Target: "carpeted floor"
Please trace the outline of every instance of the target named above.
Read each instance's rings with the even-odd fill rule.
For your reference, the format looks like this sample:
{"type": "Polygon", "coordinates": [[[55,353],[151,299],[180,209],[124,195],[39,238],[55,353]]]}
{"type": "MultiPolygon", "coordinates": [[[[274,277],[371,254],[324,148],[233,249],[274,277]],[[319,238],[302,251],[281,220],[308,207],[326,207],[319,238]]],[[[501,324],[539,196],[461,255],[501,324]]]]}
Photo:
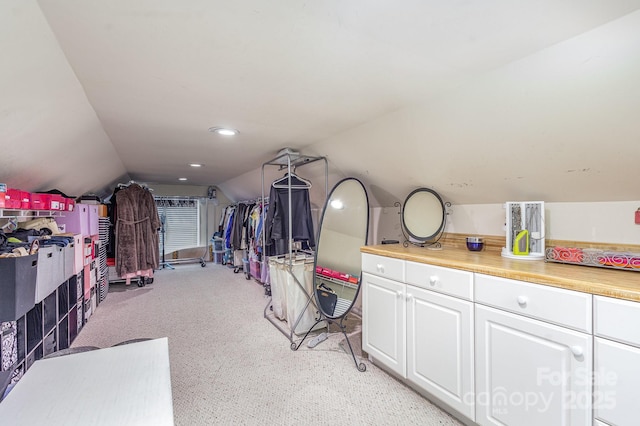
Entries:
{"type": "MultiPolygon", "coordinates": [[[[291,351],[288,339],[262,316],[267,300],[261,285],[221,265],[209,264],[204,268],[197,264],[177,266],[175,270],[159,270],[153,283],[142,288],[120,284],[112,285],[106,301],[102,302],[72,345],[108,347],[128,339],[168,337],[169,341],[175,424],[180,425],[308,425],[342,424],[359,425],[455,425],[461,424],[419,395],[364,359],[368,371],[358,372],[351,357],[342,350],[343,338],[341,334],[332,334],[328,340],[311,349],[305,343],[297,352],[291,351]]],[[[350,321],[348,330],[360,354],[360,322],[356,319],[350,321]]]]}

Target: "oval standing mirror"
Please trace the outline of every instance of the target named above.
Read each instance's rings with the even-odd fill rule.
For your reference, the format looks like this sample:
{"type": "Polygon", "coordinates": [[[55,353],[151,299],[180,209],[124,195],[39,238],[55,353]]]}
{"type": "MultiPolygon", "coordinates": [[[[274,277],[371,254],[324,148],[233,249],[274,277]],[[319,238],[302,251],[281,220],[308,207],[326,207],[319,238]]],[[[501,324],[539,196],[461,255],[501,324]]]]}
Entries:
{"type": "Polygon", "coordinates": [[[368,232],[369,210],[367,193],[361,182],[354,178],[346,178],[338,183],[331,191],[324,208],[316,251],[316,272],[314,282],[314,287],[320,310],[326,318],[335,319],[341,318],[349,312],[358,294],[361,271],[361,258],[360,247],[366,245],[368,232]],[[327,292],[334,295],[327,300],[327,292]]]}
{"type": "Polygon", "coordinates": [[[320,316],[329,322],[337,324],[345,337],[356,365],[361,372],[367,368],[363,363],[358,364],[346,333],[343,320],[353,306],[360,290],[361,264],[360,248],[366,244],[368,235],[369,205],[367,193],[362,183],[356,178],[346,178],[336,184],[330,193],[323,210],[315,256],[314,292],[320,316]]]}
{"type": "Polygon", "coordinates": [[[402,209],[402,228],[412,238],[407,238],[408,241],[415,242],[423,244],[437,236],[443,231],[445,220],[445,206],[440,196],[433,190],[426,188],[420,188],[413,191],[407,196],[402,209]]]}

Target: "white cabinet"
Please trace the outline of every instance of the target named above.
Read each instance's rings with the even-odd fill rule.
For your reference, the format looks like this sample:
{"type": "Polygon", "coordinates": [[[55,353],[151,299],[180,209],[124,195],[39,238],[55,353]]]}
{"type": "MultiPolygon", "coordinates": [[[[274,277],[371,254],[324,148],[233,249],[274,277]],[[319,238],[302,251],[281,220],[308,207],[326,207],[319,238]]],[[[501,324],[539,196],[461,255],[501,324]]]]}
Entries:
{"type": "MultiPolygon", "coordinates": [[[[544,319],[545,306],[554,306],[553,299],[559,297],[554,288],[547,294],[537,291],[523,295],[520,281],[487,278],[476,282],[475,330],[476,352],[476,422],[481,425],[591,425],[592,419],[591,405],[592,389],[591,383],[592,359],[592,335],[508,311],[530,307],[529,313],[533,312],[535,317],[544,319]],[[488,302],[500,309],[480,305],[488,302]]],[[[562,314],[552,313],[553,322],[564,322],[576,328],[583,329],[584,310],[586,302],[589,317],[591,305],[577,292],[564,292],[560,296],[568,301],[562,314]],[[577,307],[574,313],[570,307],[577,307]]]]}
{"type": "Polygon", "coordinates": [[[405,318],[405,284],[369,274],[365,272],[362,276],[362,304],[363,308],[362,337],[363,349],[371,356],[402,377],[406,377],[406,354],[405,349],[406,345],[405,318]]]}
{"type": "Polygon", "coordinates": [[[471,420],[475,419],[473,367],[473,302],[450,296],[451,294],[471,299],[473,273],[364,254],[363,259],[363,348],[375,361],[446,404],[471,420]],[[406,267],[406,281],[414,285],[404,283],[406,267]]]}
{"type": "Polygon", "coordinates": [[[475,418],[474,400],[473,359],[473,303],[445,295],[411,286],[407,286],[407,376],[409,380],[472,420],[475,418]]]}
{"type": "Polygon", "coordinates": [[[640,391],[638,387],[640,380],[640,333],[637,326],[640,321],[640,304],[636,302],[626,301],[600,296],[594,296],[595,317],[594,326],[595,339],[594,346],[594,414],[596,421],[601,421],[607,424],[621,426],[638,424],[640,417],[640,391]]]}

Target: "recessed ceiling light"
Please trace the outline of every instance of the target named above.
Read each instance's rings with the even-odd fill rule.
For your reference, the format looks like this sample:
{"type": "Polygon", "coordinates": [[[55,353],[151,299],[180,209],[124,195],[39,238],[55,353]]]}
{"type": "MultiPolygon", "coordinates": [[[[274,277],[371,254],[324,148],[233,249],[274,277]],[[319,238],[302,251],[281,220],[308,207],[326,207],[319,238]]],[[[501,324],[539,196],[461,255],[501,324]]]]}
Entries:
{"type": "Polygon", "coordinates": [[[202,164],[194,163],[190,163],[189,166],[196,168],[202,167],[202,164]]]}
{"type": "Polygon", "coordinates": [[[239,133],[237,130],[228,128],[218,127],[212,127],[208,129],[210,133],[211,132],[216,133],[223,136],[234,136],[238,134],[239,133]]]}
{"type": "Polygon", "coordinates": [[[187,178],[185,177],[181,177],[177,179],[180,181],[187,181],[187,178]]]}

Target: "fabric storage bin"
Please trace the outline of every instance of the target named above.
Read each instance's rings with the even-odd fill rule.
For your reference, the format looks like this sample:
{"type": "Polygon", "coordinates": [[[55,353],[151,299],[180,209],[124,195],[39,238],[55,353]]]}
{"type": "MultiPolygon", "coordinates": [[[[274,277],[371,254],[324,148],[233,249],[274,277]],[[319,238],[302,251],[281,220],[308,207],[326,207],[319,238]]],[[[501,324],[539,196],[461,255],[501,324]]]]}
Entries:
{"type": "Polygon", "coordinates": [[[75,269],[76,254],[75,253],[75,241],[63,248],[63,261],[64,259],[63,268],[63,281],[67,280],[76,274],[75,269]]]}
{"type": "Polygon", "coordinates": [[[90,264],[91,282],[91,288],[95,287],[97,283],[100,278],[99,259],[93,259],[90,264]]]}
{"type": "Polygon", "coordinates": [[[84,236],[83,241],[83,262],[85,266],[91,263],[93,256],[94,249],[93,248],[93,242],[90,236],[84,236]]]}
{"type": "Polygon", "coordinates": [[[74,304],[68,315],[68,321],[69,345],[71,345],[77,336],[78,332],[78,313],[77,306],[74,304]]]}
{"type": "Polygon", "coordinates": [[[94,234],[92,235],[91,236],[92,243],[91,250],[91,259],[94,259],[99,258],[99,253],[101,244],[100,241],[99,234],[94,234]]]}
{"type": "Polygon", "coordinates": [[[99,235],[99,205],[88,205],[88,225],[89,235],[99,235]]]}
{"type": "Polygon", "coordinates": [[[48,334],[48,335],[44,337],[43,342],[43,356],[49,355],[57,350],[57,330],[55,329],[48,334]]]}
{"type": "Polygon", "coordinates": [[[81,234],[73,235],[74,239],[73,243],[74,249],[74,253],[73,274],[76,275],[83,271],[84,263],[84,251],[83,238],[81,234]]]}
{"type": "Polygon", "coordinates": [[[50,294],[55,291],[60,284],[64,281],[64,265],[63,248],[56,246],[50,246],[48,247],[41,247],[38,251],[37,273],[36,280],[36,292],[35,303],[39,303],[50,294]]]}
{"type": "Polygon", "coordinates": [[[92,309],[91,298],[89,294],[89,298],[85,300],[84,305],[84,324],[88,321],[92,314],[92,309]]]}
{"type": "Polygon", "coordinates": [[[64,216],[56,218],[56,222],[60,224],[64,224],[66,233],[80,234],[84,236],[90,235],[89,222],[89,205],[83,204],[77,204],[74,210],[66,213],[64,216]]]}
{"type": "Polygon", "coordinates": [[[82,299],[77,303],[76,308],[76,312],[77,312],[76,316],[77,320],[76,327],[77,333],[79,333],[83,327],[85,321],[84,316],[84,303],[82,299]]]}
{"type": "Polygon", "coordinates": [[[7,371],[18,361],[17,344],[17,325],[15,321],[9,321],[0,323],[0,371],[7,371]]]}
{"type": "Polygon", "coordinates": [[[26,256],[9,258],[0,258],[0,321],[13,321],[21,317],[34,307],[36,290],[38,254],[26,256]]]}
{"type": "Polygon", "coordinates": [[[85,301],[90,299],[91,281],[92,270],[91,269],[91,264],[90,266],[89,264],[84,266],[83,281],[83,290],[82,295],[83,293],[85,301]]]}

